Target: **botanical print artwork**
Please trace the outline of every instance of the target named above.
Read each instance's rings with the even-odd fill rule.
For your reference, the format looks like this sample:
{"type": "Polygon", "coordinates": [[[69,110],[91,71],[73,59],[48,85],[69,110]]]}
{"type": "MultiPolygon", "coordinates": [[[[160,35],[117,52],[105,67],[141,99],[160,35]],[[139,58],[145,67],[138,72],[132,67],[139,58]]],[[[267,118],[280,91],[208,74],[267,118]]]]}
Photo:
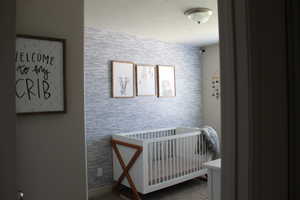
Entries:
{"type": "Polygon", "coordinates": [[[126,94],[127,86],[130,80],[129,77],[118,77],[119,79],[120,89],[120,93],[122,96],[126,96],[127,92],[126,94]]]}
{"type": "Polygon", "coordinates": [[[159,97],[173,97],[176,95],[175,80],[175,67],[171,66],[158,66],[158,70],[159,78],[158,76],[159,82],[159,97]]]}
{"type": "Polygon", "coordinates": [[[140,96],[149,96],[153,95],[153,97],[156,93],[155,74],[155,66],[147,65],[137,65],[137,95],[140,96]]]}
{"type": "Polygon", "coordinates": [[[163,80],[162,83],[161,92],[161,96],[173,96],[173,91],[171,87],[171,84],[169,80],[163,80]]]}
{"type": "Polygon", "coordinates": [[[112,75],[114,76],[112,77],[113,83],[113,97],[118,98],[133,97],[134,95],[134,64],[130,62],[114,61],[112,63],[113,71],[112,75]]]}

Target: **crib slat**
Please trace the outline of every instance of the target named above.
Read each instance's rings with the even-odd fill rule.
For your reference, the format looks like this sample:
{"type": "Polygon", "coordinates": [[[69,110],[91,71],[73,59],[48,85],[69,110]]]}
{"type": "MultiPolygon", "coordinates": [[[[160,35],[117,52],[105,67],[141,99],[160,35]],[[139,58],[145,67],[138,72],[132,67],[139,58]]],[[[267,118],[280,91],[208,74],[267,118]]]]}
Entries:
{"type": "Polygon", "coordinates": [[[159,183],[161,183],[162,171],[162,142],[159,142],[159,183]]]}
{"type": "Polygon", "coordinates": [[[158,183],[162,182],[161,181],[161,172],[162,174],[161,167],[161,163],[162,165],[161,160],[162,160],[161,157],[161,150],[162,152],[161,147],[161,142],[158,142],[158,151],[157,149],[158,153],[158,163],[157,161],[158,167],[158,183]]]}
{"type": "Polygon", "coordinates": [[[188,152],[188,146],[187,148],[188,144],[188,137],[186,137],[185,140],[185,152],[184,156],[185,162],[185,176],[187,174],[188,168],[188,161],[187,157],[188,155],[187,150],[188,152]]]}
{"type": "Polygon", "coordinates": [[[183,152],[182,144],[183,145],[182,143],[183,139],[181,138],[178,139],[179,142],[178,147],[179,147],[178,152],[178,156],[179,170],[179,176],[182,176],[182,172],[183,171],[182,169],[183,167],[182,162],[182,158],[181,160],[182,156],[181,156],[183,152]]]}
{"type": "Polygon", "coordinates": [[[179,165],[179,158],[178,160],[179,154],[179,140],[177,139],[175,140],[176,144],[176,150],[175,155],[176,169],[176,179],[179,175],[180,168],[179,165]]]}
{"type": "MultiPolygon", "coordinates": [[[[164,182],[165,172],[165,157],[164,159],[165,153],[165,142],[162,142],[161,146],[162,144],[161,159],[161,164],[162,162],[161,167],[162,169],[161,182],[164,182]]],[[[162,135],[163,137],[163,133],[162,131],[162,135]]]]}
{"type": "Polygon", "coordinates": [[[177,177],[176,176],[177,171],[176,170],[176,141],[174,138],[173,143],[173,178],[177,177]]]}
{"type": "Polygon", "coordinates": [[[169,156],[169,140],[167,140],[166,143],[166,171],[167,169],[166,174],[166,180],[170,179],[168,178],[170,173],[169,156]]]}
{"type": "Polygon", "coordinates": [[[193,155],[194,167],[194,171],[197,171],[197,162],[198,164],[197,159],[197,152],[196,154],[197,150],[197,135],[195,136],[194,145],[193,155]]]}
{"type": "Polygon", "coordinates": [[[188,138],[184,138],[184,157],[183,155],[184,163],[184,175],[186,175],[187,168],[186,155],[187,155],[186,150],[186,145],[187,147],[186,143],[186,139],[188,138]]]}
{"type": "Polygon", "coordinates": [[[200,169],[202,169],[202,165],[203,153],[203,135],[201,135],[200,138],[200,153],[199,151],[200,155],[200,169]]]}
{"type": "Polygon", "coordinates": [[[190,160],[191,164],[191,168],[190,171],[191,173],[194,172],[194,165],[195,167],[194,162],[194,140],[195,142],[194,138],[196,137],[192,136],[191,139],[191,143],[190,156],[191,160],[190,158],[191,162],[190,160]]]}
{"type": "Polygon", "coordinates": [[[176,141],[176,158],[175,156],[176,160],[176,169],[177,167],[176,172],[176,178],[179,177],[180,171],[180,164],[179,160],[180,152],[180,139],[177,138],[176,141]]]}
{"type": "Polygon", "coordinates": [[[169,172],[170,174],[169,161],[169,140],[167,140],[166,143],[166,167],[165,165],[166,169],[166,179],[164,180],[168,180],[169,172]]]}
{"type": "Polygon", "coordinates": [[[198,151],[199,165],[199,169],[198,169],[199,171],[201,169],[200,165],[201,167],[201,146],[202,142],[201,139],[201,135],[199,135],[199,142],[198,151]]]}
{"type": "Polygon", "coordinates": [[[189,153],[189,158],[190,166],[189,173],[192,173],[193,169],[193,138],[195,137],[191,136],[190,138],[189,153]]]}
{"type": "Polygon", "coordinates": [[[185,174],[188,174],[189,163],[188,160],[188,141],[189,137],[186,137],[185,140],[185,159],[186,167],[185,174]]]}
{"type": "Polygon", "coordinates": [[[162,142],[162,152],[161,150],[162,156],[162,161],[161,159],[162,163],[162,183],[165,179],[165,172],[166,174],[165,165],[165,159],[166,161],[165,156],[165,152],[166,154],[165,149],[165,142],[162,142]]]}
{"type": "Polygon", "coordinates": [[[199,156],[198,154],[199,160],[199,171],[201,168],[201,151],[202,139],[201,141],[202,135],[199,135],[199,148],[198,146],[199,150],[199,153],[198,151],[199,156]]]}
{"type": "Polygon", "coordinates": [[[157,149],[158,153],[158,157],[157,164],[158,170],[157,168],[158,172],[157,170],[158,174],[157,173],[158,176],[158,182],[156,183],[160,183],[161,171],[161,165],[160,167],[161,161],[161,143],[160,142],[156,143],[158,144],[158,151],[157,149]]]}
{"type": "Polygon", "coordinates": [[[169,173],[168,180],[170,180],[173,173],[172,158],[172,140],[169,141],[168,149],[169,155],[168,154],[169,167],[169,171],[170,169],[169,173]]]}
{"type": "Polygon", "coordinates": [[[174,140],[171,140],[170,143],[171,146],[169,147],[171,148],[170,151],[170,159],[171,157],[170,161],[171,169],[170,179],[173,179],[174,177],[175,170],[174,169],[174,140]]]}
{"type": "Polygon", "coordinates": [[[191,167],[192,169],[191,160],[192,162],[191,155],[191,151],[192,145],[191,140],[192,136],[191,136],[187,138],[188,142],[188,153],[187,157],[188,163],[188,173],[191,173],[191,167]]]}
{"type": "Polygon", "coordinates": [[[194,162],[194,145],[195,141],[194,143],[195,139],[194,140],[195,136],[192,136],[191,139],[191,147],[190,152],[191,162],[190,160],[191,164],[191,167],[190,172],[192,173],[194,170],[194,165],[195,167],[194,162]]]}
{"type": "Polygon", "coordinates": [[[181,137],[179,140],[178,138],[179,144],[178,158],[179,168],[179,177],[182,176],[183,170],[182,158],[183,150],[182,145],[183,147],[183,140],[181,137]]]}
{"type": "Polygon", "coordinates": [[[166,180],[168,180],[169,172],[170,171],[169,164],[169,145],[168,147],[169,143],[169,140],[167,140],[166,143],[166,167],[165,165],[166,169],[166,180]]]}
{"type": "Polygon", "coordinates": [[[193,171],[193,151],[194,145],[193,147],[194,143],[193,140],[194,136],[191,136],[190,139],[189,154],[190,165],[190,169],[189,172],[192,173],[193,171]]]}
{"type": "Polygon", "coordinates": [[[183,175],[185,175],[185,171],[186,167],[185,162],[185,139],[184,137],[182,142],[183,148],[183,153],[182,157],[183,171],[183,175]]]}
{"type": "Polygon", "coordinates": [[[205,153],[205,146],[204,137],[202,134],[202,146],[201,159],[201,170],[203,167],[205,153]]]}
{"type": "Polygon", "coordinates": [[[153,143],[154,147],[153,145],[154,148],[153,149],[154,153],[153,151],[154,155],[154,163],[153,168],[154,166],[154,171],[153,176],[154,174],[154,179],[152,180],[154,180],[153,184],[156,184],[157,174],[157,166],[156,168],[157,160],[157,145],[156,147],[157,143],[155,142],[153,143]]]}
{"type": "Polygon", "coordinates": [[[197,148],[197,135],[195,136],[194,145],[193,157],[194,165],[194,172],[197,171],[197,159],[196,155],[198,154],[196,154],[197,148]]]}
{"type": "Polygon", "coordinates": [[[186,152],[186,144],[185,146],[186,142],[185,144],[186,140],[185,142],[186,138],[183,138],[183,154],[182,158],[183,162],[183,175],[185,175],[186,169],[186,162],[185,158],[186,152]]]}
{"type": "MultiPolygon", "coordinates": [[[[166,153],[167,151],[166,156],[166,160],[167,158],[166,163],[166,170],[167,168],[166,176],[166,180],[169,180],[170,171],[170,167],[169,160],[170,162],[169,151],[169,142],[171,141],[167,140],[166,143],[166,153]]],[[[166,134],[168,137],[169,133],[169,129],[166,134]]]]}
{"type": "Polygon", "coordinates": [[[190,156],[189,152],[190,148],[190,137],[187,137],[186,140],[186,159],[187,167],[186,174],[189,174],[190,166],[190,161],[189,156],[190,156]]]}
{"type": "Polygon", "coordinates": [[[171,178],[172,172],[173,172],[172,167],[172,159],[171,152],[172,140],[169,140],[168,143],[168,163],[169,169],[168,167],[169,171],[168,176],[168,180],[172,179],[171,178]]]}
{"type": "Polygon", "coordinates": [[[173,160],[173,167],[174,171],[173,174],[173,178],[176,178],[176,172],[177,174],[176,166],[177,162],[176,164],[176,155],[177,157],[176,152],[176,139],[173,139],[173,152],[172,156],[173,160]]]}
{"type": "Polygon", "coordinates": [[[197,169],[199,172],[200,168],[200,153],[199,155],[200,149],[200,135],[197,135],[197,141],[196,148],[197,146],[196,153],[197,165],[197,169]]]}
{"type": "Polygon", "coordinates": [[[149,143],[149,149],[148,150],[149,154],[148,158],[149,156],[149,173],[150,171],[149,175],[150,185],[153,185],[151,184],[152,182],[152,178],[153,180],[152,174],[153,172],[152,167],[153,157],[152,159],[153,148],[152,147],[153,143],[149,143]]]}
{"type": "Polygon", "coordinates": [[[180,144],[179,157],[180,171],[180,176],[184,175],[183,174],[183,161],[182,156],[184,152],[183,149],[183,138],[178,139],[180,140],[180,144]]]}

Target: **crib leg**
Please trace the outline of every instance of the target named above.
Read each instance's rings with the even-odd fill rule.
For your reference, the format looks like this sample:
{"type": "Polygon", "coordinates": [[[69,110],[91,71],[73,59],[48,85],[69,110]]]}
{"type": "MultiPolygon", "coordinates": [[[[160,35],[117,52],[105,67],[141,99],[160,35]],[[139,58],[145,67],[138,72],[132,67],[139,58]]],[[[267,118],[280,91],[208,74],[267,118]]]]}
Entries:
{"type": "Polygon", "coordinates": [[[118,188],[125,177],[127,178],[129,184],[130,184],[133,195],[134,200],[139,200],[141,199],[138,193],[134,183],[129,173],[129,171],[136,161],[140,155],[143,149],[141,146],[131,144],[115,140],[112,140],[112,146],[114,151],[123,170],[123,172],[119,178],[115,186],[114,185],[114,189],[116,189],[118,188]],[[129,147],[137,150],[129,162],[127,166],[126,165],[123,159],[117,146],[117,145],[121,145],[129,147]]]}

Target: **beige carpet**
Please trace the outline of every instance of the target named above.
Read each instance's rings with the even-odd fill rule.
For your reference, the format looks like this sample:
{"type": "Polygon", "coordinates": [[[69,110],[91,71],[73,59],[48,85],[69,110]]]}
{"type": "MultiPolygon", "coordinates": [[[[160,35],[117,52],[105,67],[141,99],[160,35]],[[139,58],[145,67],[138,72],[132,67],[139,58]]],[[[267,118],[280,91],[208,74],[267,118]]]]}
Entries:
{"type": "MultiPolygon", "coordinates": [[[[189,181],[188,181],[171,187],[154,192],[151,193],[146,195],[141,196],[142,200],[208,200],[207,182],[198,179],[194,179],[189,181]]],[[[108,193],[97,199],[98,200],[128,200],[128,198],[124,198],[119,196],[119,195],[111,193],[108,193]]],[[[125,189],[126,190],[122,190],[123,194],[124,192],[127,197],[129,192],[129,191],[125,189]]]]}

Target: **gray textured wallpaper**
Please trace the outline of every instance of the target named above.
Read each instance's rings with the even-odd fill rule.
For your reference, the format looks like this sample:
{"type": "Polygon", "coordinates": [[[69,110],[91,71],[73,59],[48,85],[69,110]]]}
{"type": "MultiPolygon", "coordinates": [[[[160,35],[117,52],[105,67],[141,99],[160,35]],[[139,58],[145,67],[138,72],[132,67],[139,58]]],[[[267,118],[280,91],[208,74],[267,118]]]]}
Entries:
{"type": "Polygon", "coordinates": [[[111,135],[115,133],[124,132],[180,126],[201,126],[202,122],[201,109],[201,66],[199,49],[194,47],[172,44],[154,40],[140,38],[130,35],[99,30],[92,28],[85,28],[85,112],[88,159],[88,177],[89,189],[94,189],[104,185],[108,185],[112,183],[112,153],[110,143],[111,135]],[[176,92],[177,96],[174,98],[138,97],[126,99],[117,99],[111,98],[111,60],[131,61],[140,64],[151,64],[174,65],[176,68],[176,92]],[[97,168],[103,168],[103,177],[97,177],[97,168]]]}

